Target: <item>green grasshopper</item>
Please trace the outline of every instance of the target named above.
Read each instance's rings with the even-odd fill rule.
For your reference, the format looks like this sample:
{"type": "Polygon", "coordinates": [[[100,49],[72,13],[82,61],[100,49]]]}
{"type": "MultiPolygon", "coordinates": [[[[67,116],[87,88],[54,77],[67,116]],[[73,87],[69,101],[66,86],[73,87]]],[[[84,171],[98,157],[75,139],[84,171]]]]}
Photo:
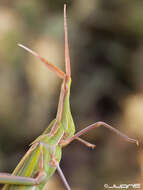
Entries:
{"type": "Polygon", "coordinates": [[[75,140],[77,140],[89,147],[93,148],[96,146],[84,140],[79,137],[91,130],[101,126],[103,126],[111,130],[122,137],[127,141],[138,144],[138,141],[130,138],[119,131],[113,127],[101,121],[95,123],[87,127],[80,131],[75,134],[75,127],[70,108],[70,104],[69,100],[70,96],[71,76],[70,62],[68,42],[67,26],[66,15],[66,5],[64,5],[64,22],[65,44],[65,68],[66,72],[64,72],[58,68],[47,61],[37,53],[26,47],[20,44],[18,45],[28,51],[40,59],[44,63],[48,66],[48,68],[58,75],[63,81],[61,87],[61,89],[59,101],[56,118],[52,121],[46,129],[35,141],[31,143],[31,147],[30,148],[21,160],[15,169],[12,174],[0,173],[0,184],[4,184],[2,190],[47,190],[46,184],[47,185],[49,179],[54,173],[57,170],[59,174],[62,179],[66,189],[71,190],[70,186],[69,186],[63,173],[59,165],[61,158],[61,152],[62,148],[70,143],[75,140]]]}

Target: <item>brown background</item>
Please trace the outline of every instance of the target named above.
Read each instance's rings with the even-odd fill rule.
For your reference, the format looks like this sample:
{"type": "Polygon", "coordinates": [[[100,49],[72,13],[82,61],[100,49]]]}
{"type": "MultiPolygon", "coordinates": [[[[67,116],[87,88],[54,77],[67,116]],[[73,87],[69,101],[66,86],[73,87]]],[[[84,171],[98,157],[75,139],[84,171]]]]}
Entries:
{"type": "MultiPolygon", "coordinates": [[[[63,19],[63,4],[67,2],[68,26],[72,73],[71,105],[73,116],[76,126],[77,131],[96,121],[102,120],[116,127],[132,138],[136,138],[142,141],[143,137],[143,2],[138,0],[92,0],[88,1],[84,0],[73,0],[68,1],[58,0],[30,0],[26,1],[22,0],[1,0],[0,3],[0,172],[11,172],[24,154],[33,140],[42,133],[51,120],[55,117],[60,89],[61,80],[52,73],[34,57],[16,45],[22,43],[35,50],[51,62],[64,69],[64,42],[63,19]]],[[[74,142],[63,150],[63,158],[61,162],[61,166],[73,190],[85,190],[93,189],[104,190],[104,184],[121,184],[140,183],[143,187],[143,157],[142,142],[138,148],[134,145],[123,141],[122,139],[106,129],[100,128],[88,133],[83,138],[97,145],[96,150],[91,150],[78,142],[74,142]]],[[[58,175],[54,175],[49,182],[49,189],[60,190],[64,189],[58,175]]]]}

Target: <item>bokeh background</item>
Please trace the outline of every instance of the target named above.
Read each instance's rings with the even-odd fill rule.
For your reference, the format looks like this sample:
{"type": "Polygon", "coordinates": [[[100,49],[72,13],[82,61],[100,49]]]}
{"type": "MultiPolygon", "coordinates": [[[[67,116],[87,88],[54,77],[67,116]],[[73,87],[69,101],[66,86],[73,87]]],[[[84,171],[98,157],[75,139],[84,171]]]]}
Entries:
{"type": "MultiPolygon", "coordinates": [[[[125,142],[122,138],[102,127],[86,134],[83,138],[97,145],[96,149],[92,150],[77,142],[73,142],[63,150],[63,157],[61,162],[61,166],[73,190],[88,190],[90,189],[105,190],[104,184],[114,185],[140,183],[143,189],[143,151],[142,147],[143,133],[143,2],[139,0],[92,0],[88,1],[84,0],[39,0],[30,0],[26,1],[22,0],[1,0],[0,3],[0,172],[12,172],[19,161],[28,149],[31,142],[42,133],[51,120],[55,117],[60,89],[61,80],[50,71],[34,57],[16,45],[21,43],[35,50],[51,62],[64,70],[64,41],[63,18],[63,4],[67,2],[69,40],[72,72],[71,107],[76,126],[76,130],[78,131],[90,124],[100,120],[109,123],[129,136],[140,140],[140,145],[137,149],[136,145],[125,142]]],[[[63,184],[56,173],[49,182],[48,189],[60,190],[64,190],[63,184]]]]}

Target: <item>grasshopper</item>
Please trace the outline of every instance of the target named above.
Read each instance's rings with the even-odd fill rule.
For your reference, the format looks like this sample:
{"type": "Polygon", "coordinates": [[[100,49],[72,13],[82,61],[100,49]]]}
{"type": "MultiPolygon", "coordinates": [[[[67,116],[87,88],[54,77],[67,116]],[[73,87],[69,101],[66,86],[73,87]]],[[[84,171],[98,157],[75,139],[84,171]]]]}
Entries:
{"type": "Polygon", "coordinates": [[[66,3],[64,6],[64,22],[65,44],[65,72],[64,72],[52,64],[47,61],[36,52],[28,48],[23,45],[19,44],[18,45],[34,55],[40,59],[43,63],[47,65],[49,69],[53,71],[58,76],[63,80],[60,93],[59,102],[57,110],[57,114],[55,118],[49,125],[46,129],[35,141],[31,143],[31,147],[30,148],[21,160],[15,169],[12,174],[0,173],[0,184],[4,184],[2,190],[47,190],[46,184],[47,185],[49,179],[54,173],[57,170],[67,190],[71,190],[71,189],[59,165],[61,158],[61,152],[62,148],[70,143],[75,140],[77,140],[89,147],[94,148],[94,145],[80,138],[80,136],[86,133],[91,130],[102,126],[107,128],[114,132],[125,140],[132,143],[136,143],[138,146],[138,141],[130,138],[122,133],[118,130],[102,121],[97,122],[87,127],[76,133],[75,132],[75,127],[70,108],[70,93],[71,79],[70,58],[69,53],[68,40],[66,12],[66,3]]]}

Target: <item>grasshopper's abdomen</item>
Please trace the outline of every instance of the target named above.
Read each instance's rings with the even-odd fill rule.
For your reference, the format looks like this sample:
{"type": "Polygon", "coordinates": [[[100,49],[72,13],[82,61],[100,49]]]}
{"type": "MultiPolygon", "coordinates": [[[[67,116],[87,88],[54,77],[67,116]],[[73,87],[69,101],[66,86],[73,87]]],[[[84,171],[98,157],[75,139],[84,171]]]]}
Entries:
{"type": "Polygon", "coordinates": [[[39,171],[39,165],[40,155],[42,151],[43,161],[43,170],[47,175],[47,176],[44,182],[38,185],[30,185],[32,186],[27,185],[23,186],[24,185],[4,185],[3,189],[1,190],[39,190],[43,189],[46,185],[49,179],[54,173],[56,169],[57,168],[50,164],[51,162],[51,151],[55,152],[54,153],[54,156],[58,163],[61,159],[61,150],[60,146],[51,146],[46,143],[40,142],[36,145],[34,144],[25,155],[22,159],[18,165],[15,169],[13,173],[13,175],[26,177],[30,177],[35,178],[37,175],[39,171]],[[34,148],[34,150],[30,150],[34,148]]]}
{"type": "Polygon", "coordinates": [[[30,185],[32,186],[27,185],[23,186],[24,185],[4,185],[3,189],[1,190],[42,190],[46,184],[47,184],[49,179],[54,173],[56,169],[56,166],[52,165],[52,158],[54,158],[57,163],[59,163],[61,159],[61,148],[59,144],[59,142],[62,137],[64,133],[63,127],[62,126],[60,122],[58,129],[55,134],[54,136],[49,136],[49,132],[54,125],[56,121],[57,120],[53,120],[45,132],[35,140],[32,144],[32,145],[15,169],[12,174],[18,176],[28,177],[32,178],[36,178],[39,173],[41,169],[40,167],[42,167],[42,173],[43,171],[46,175],[46,179],[41,184],[35,185],[30,185]]]}

